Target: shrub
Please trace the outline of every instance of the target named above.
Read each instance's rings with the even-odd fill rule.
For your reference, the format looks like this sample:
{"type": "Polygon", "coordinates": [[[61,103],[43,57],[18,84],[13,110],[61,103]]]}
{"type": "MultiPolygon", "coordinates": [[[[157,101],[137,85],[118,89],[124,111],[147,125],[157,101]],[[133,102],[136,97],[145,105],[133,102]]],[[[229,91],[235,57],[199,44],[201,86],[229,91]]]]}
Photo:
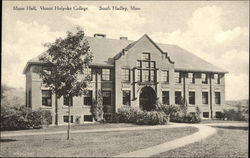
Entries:
{"type": "Polygon", "coordinates": [[[200,115],[200,111],[198,107],[196,107],[196,112],[188,113],[187,112],[187,106],[183,104],[181,105],[166,105],[159,103],[157,103],[156,106],[156,110],[159,111],[163,111],[165,114],[170,116],[170,120],[171,122],[188,123],[197,123],[201,121],[200,115]]]}
{"type": "Polygon", "coordinates": [[[180,112],[180,107],[176,105],[166,105],[161,103],[157,103],[159,104],[156,104],[156,111],[162,111],[167,115],[171,115],[178,112],[179,110],[180,112]]]}
{"type": "Polygon", "coordinates": [[[188,113],[184,118],[184,122],[189,123],[197,123],[201,121],[200,115],[199,114],[195,112],[190,112],[192,113],[188,113]]]}
{"type": "Polygon", "coordinates": [[[42,115],[43,119],[42,125],[43,124],[44,125],[48,125],[52,124],[52,114],[50,110],[48,110],[38,109],[41,110],[42,115]]]}
{"type": "Polygon", "coordinates": [[[34,128],[41,128],[43,124],[50,123],[52,122],[52,116],[50,112],[51,111],[44,110],[38,109],[40,110],[32,111],[31,109],[24,106],[17,107],[1,106],[1,130],[16,130],[34,128]]]}
{"type": "Polygon", "coordinates": [[[23,106],[19,107],[13,107],[5,106],[1,106],[1,130],[12,130],[21,129],[25,129],[29,128],[29,122],[27,118],[28,113],[32,112],[31,111],[30,109],[23,106]]]}
{"type": "Polygon", "coordinates": [[[164,112],[160,111],[138,111],[137,109],[129,107],[130,106],[124,106],[120,108],[113,118],[113,122],[128,123],[132,123],[144,125],[150,125],[163,124],[167,124],[168,120],[168,117],[164,112]]]}
{"type": "Polygon", "coordinates": [[[136,124],[147,125],[154,125],[161,124],[161,125],[169,123],[168,122],[168,114],[167,116],[164,112],[154,111],[139,111],[137,114],[136,124]]]}
{"type": "Polygon", "coordinates": [[[247,119],[244,114],[239,107],[237,111],[233,109],[228,110],[224,110],[223,114],[224,116],[222,117],[227,118],[227,120],[242,121],[246,121],[247,119]]]}
{"type": "Polygon", "coordinates": [[[116,121],[124,123],[136,123],[137,115],[137,109],[133,108],[132,108],[129,106],[121,106],[123,107],[119,108],[117,113],[115,117],[116,121]]]}
{"type": "Polygon", "coordinates": [[[27,118],[29,123],[29,127],[31,127],[35,129],[41,128],[42,127],[43,119],[42,113],[39,109],[38,111],[33,111],[27,114],[27,118]]]}
{"type": "Polygon", "coordinates": [[[76,124],[80,124],[81,120],[80,122],[81,116],[76,116],[75,120],[76,124]]]}

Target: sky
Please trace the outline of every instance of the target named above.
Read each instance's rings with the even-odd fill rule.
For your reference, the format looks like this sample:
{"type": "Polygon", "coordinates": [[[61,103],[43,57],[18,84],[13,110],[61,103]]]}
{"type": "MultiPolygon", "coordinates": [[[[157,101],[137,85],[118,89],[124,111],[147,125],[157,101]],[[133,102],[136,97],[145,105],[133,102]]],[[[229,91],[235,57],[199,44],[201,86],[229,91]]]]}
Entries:
{"type": "Polygon", "coordinates": [[[136,40],[146,33],[157,43],[175,44],[187,50],[213,64],[230,72],[225,75],[226,87],[226,100],[248,99],[249,89],[249,1],[179,1],[159,1],[155,2],[145,1],[138,1],[134,2],[130,1],[120,1],[116,2],[106,1],[101,2],[93,1],[82,2],[78,1],[55,1],[51,2],[45,1],[19,1],[3,1],[2,32],[2,83],[18,88],[25,88],[25,75],[22,73],[27,61],[38,55],[47,49],[42,45],[48,42],[52,42],[59,37],[64,37],[67,31],[71,30],[76,26],[80,26],[85,30],[85,35],[92,36],[96,33],[101,33],[106,34],[108,38],[118,39],[119,37],[124,36],[131,40],[136,40]],[[81,10],[72,10],[68,11],[56,10],[41,10],[40,6],[49,7],[75,7],[89,8],[85,11],[81,10]],[[99,10],[100,7],[109,7],[113,6],[127,8],[127,11],[121,10],[99,10]],[[26,10],[14,10],[13,7],[25,7],[27,6],[34,6],[38,9],[36,11],[26,10]],[[141,10],[130,10],[131,5],[141,10]]]}

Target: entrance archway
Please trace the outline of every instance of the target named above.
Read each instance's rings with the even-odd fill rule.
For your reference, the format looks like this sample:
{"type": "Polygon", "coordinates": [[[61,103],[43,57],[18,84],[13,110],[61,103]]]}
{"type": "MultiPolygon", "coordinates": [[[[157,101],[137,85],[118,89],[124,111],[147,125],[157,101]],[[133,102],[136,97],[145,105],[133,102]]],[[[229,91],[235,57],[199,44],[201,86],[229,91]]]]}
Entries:
{"type": "Polygon", "coordinates": [[[142,110],[150,111],[154,109],[155,108],[154,105],[156,102],[156,94],[153,88],[151,87],[150,87],[146,86],[148,87],[143,87],[141,90],[139,98],[139,103],[141,111],[142,110]]]}

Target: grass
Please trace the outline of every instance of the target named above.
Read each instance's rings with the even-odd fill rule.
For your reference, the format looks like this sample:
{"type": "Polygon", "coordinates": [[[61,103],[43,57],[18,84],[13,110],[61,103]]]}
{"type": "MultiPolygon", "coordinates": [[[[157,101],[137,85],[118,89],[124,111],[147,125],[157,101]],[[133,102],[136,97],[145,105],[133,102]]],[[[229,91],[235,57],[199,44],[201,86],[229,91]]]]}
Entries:
{"type": "Polygon", "coordinates": [[[207,124],[210,123],[208,124],[213,123],[248,123],[245,121],[237,121],[225,120],[211,119],[201,119],[203,120],[199,123],[202,124],[207,124]]]}
{"type": "MultiPolygon", "coordinates": [[[[78,124],[72,124],[71,127],[72,130],[83,130],[96,129],[113,128],[131,127],[137,126],[139,126],[135,124],[123,123],[104,123],[106,124],[98,123],[89,124],[82,124],[76,125],[78,124]]],[[[23,132],[27,133],[32,132],[44,132],[61,131],[66,131],[67,129],[67,125],[62,125],[60,126],[48,126],[41,129],[29,129],[25,130],[7,131],[1,131],[2,134],[11,132],[12,133],[18,133],[23,132]]]]}
{"type": "Polygon", "coordinates": [[[23,156],[27,157],[31,156],[32,157],[59,157],[63,156],[70,157],[81,157],[104,156],[112,156],[144,148],[150,147],[156,145],[179,138],[184,136],[189,135],[197,131],[198,129],[191,127],[183,127],[181,128],[158,129],[150,130],[131,131],[109,132],[72,134],[72,140],[66,140],[66,135],[63,134],[59,135],[33,136],[11,137],[7,137],[1,140],[1,157],[14,156],[23,157],[23,156]]]}
{"type": "Polygon", "coordinates": [[[153,156],[154,157],[212,157],[210,158],[217,157],[224,157],[222,158],[231,157],[248,157],[248,127],[229,127],[231,126],[224,127],[219,126],[215,127],[217,130],[217,134],[206,139],[200,142],[199,142],[192,144],[176,149],[153,156]]]}

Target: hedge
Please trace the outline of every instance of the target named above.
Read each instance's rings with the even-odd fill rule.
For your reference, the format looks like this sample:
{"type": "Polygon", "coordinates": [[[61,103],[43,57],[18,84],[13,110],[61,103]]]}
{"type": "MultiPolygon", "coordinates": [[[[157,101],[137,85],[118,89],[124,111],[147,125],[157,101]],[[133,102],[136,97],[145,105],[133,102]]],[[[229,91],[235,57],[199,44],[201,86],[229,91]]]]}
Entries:
{"type": "Polygon", "coordinates": [[[117,113],[112,117],[111,122],[124,123],[133,123],[143,125],[152,125],[163,124],[167,124],[168,122],[168,115],[161,111],[138,111],[137,109],[129,107],[130,106],[124,106],[120,108],[119,108],[117,113]]]}
{"type": "Polygon", "coordinates": [[[31,110],[31,109],[24,106],[15,107],[3,106],[5,105],[1,106],[1,130],[17,130],[35,128],[41,128],[43,124],[44,125],[47,125],[52,123],[52,116],[50,111],[46,110],[38,109],[40,110],[31,110]]]}

